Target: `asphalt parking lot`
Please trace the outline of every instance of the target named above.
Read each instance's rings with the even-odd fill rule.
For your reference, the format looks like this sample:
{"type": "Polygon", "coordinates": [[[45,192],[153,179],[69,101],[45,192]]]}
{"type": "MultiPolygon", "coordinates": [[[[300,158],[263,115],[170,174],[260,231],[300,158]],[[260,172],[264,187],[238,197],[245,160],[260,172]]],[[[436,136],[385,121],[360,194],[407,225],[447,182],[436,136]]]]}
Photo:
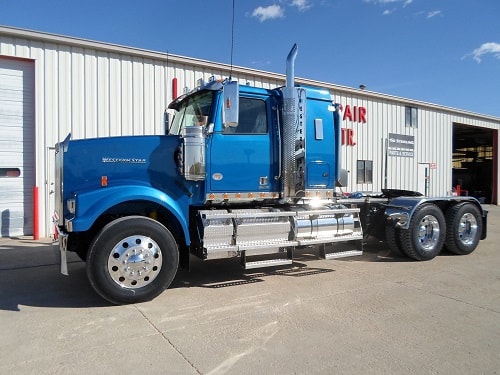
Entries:
{"type": "Polygon", "coordinates": [[[486,206],[489,211],[488,238],[469,256],[457,256],[445,253],[428,262],[414,262],[390,252],[385,245],[373,242],[366,245],[364,256],[342,260],[321,260],[314,251],[301,251],[291,268],[244,271],[235,259],[194,263],[191,272],[180,271],[170,289],[151,302],[125,306],[111,306],[94,293],[87,281],[84,264],[75,257],[70,257],[69,276],[61,275],[56,264],[56,248],[49,239],[34,241],[29,238],[0,239],[0,374],[334,374],[500,374],[500,206],[486,206]]]}

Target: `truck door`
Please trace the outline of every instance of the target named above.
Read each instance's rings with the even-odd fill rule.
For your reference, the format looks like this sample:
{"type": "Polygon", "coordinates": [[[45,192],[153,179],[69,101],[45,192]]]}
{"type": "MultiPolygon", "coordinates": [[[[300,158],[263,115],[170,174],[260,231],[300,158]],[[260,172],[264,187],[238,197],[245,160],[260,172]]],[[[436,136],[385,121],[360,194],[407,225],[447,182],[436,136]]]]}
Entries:
{"type": "Polygon", "coordinates": [[[263,96],[241,97],[239,103],[239,122],[237,127],[228,127],[214,133],[211,144],[209,176],[207,176],[210,181],[208,190],[213,193],[242,193],[241,198],[264,196],[268,197],[278,191],[278,182],[275,177],[279,175],[277,159],[278,153],[274,136],[277,124],[276,111],[272,111],[271,98],[263,96]]]}

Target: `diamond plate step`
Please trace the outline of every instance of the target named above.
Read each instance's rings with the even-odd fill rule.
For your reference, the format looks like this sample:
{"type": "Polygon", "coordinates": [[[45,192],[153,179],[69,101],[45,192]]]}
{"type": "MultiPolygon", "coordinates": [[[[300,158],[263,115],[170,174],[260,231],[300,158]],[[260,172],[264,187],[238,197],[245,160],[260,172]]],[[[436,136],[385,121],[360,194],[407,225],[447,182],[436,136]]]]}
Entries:
{"type": "Polygon", "coordinates": [[[293,263],[293,259],[283,258],[281,259],[274,259],[255,261],[248,262],[244,262],[244,268],[247,269],[251,269],[268,267],[284,265],[289,265],[293,263]]]}

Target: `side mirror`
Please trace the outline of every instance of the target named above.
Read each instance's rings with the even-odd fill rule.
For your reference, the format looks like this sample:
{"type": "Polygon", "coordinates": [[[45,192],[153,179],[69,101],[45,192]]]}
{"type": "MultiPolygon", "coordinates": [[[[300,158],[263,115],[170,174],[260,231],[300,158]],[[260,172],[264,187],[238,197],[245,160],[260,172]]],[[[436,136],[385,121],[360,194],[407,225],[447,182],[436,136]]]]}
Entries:
{"type": "Polygon", "coordinates": [[[223,90],[223,122],[224,128],[229,127],[238,127],[239,105],[239,85],[237,81],[233,81],[225,84],[223,90]]]}

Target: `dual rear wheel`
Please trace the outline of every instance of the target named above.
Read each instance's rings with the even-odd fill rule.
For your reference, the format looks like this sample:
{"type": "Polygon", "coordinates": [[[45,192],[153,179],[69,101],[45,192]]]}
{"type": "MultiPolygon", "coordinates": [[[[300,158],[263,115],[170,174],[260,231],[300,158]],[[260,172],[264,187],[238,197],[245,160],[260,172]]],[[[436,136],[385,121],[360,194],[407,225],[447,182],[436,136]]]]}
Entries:
{"type": "Polygon", "coordinates": [[[454,253],[461,255],[468,254],[474,251],[478,244],[482,233],[482,219],[480,210],[474,204],[465,202],[456,204],[443,213],[441,209],[435,204],[425,204],[417,207],[409,223],[408,229],[396,228],[392,226],[386,226],[386,239],[389,246],[392,250],[397,250],[415,260],[423,261],[432,259],[439,254],[443,247],[454,253]]]}

